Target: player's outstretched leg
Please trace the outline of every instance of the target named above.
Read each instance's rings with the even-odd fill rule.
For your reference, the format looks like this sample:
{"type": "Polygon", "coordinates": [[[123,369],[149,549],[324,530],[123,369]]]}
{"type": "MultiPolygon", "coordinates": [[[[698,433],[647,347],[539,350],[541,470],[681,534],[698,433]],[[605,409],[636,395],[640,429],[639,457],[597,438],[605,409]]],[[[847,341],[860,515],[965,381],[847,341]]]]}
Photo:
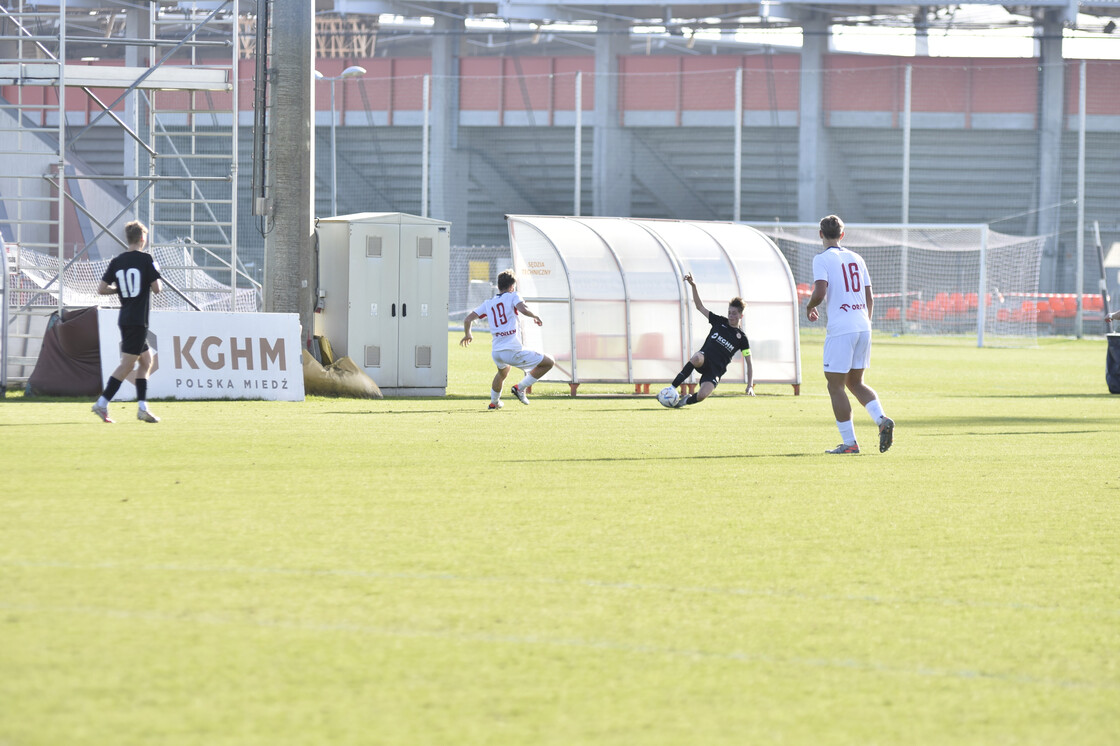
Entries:
{"type": "Polygon", "coordinates": [[[695,369],[691,361],[684,365],[684,366],[674,379],[671,384],[673,388],[679,389],[684,381],[695,369]]]}
{"type": "Polygon", "coordinates": [[[714,390],[716,386],[712,381],[705,380],[701,382],[697,392],[686,397],[682,396],[677,406],[680,407],[697,404],[705,400],[714,390]]]}

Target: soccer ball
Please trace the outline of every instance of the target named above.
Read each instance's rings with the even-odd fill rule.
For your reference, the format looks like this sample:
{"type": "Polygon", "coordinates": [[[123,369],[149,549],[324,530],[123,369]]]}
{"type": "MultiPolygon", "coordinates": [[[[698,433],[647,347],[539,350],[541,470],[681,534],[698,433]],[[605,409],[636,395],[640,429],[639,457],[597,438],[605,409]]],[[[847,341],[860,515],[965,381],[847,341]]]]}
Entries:
{"type": "Polygon", "coordinates": [[[676,406],[680,397],[679,392],[673,386],[667,386],[658,393],[657,399],[663,406],[671,408],[676,406]]]}

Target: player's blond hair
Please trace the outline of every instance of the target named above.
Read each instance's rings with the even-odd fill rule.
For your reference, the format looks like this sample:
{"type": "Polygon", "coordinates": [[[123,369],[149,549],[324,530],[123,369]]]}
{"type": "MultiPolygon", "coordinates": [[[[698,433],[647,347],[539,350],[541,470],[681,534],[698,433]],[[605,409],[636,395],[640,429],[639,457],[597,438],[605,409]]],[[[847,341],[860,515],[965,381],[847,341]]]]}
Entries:
{"type": "Polygon", "coordinates": [[[820,224],[820,230],[824,238],[832,240],[839,239],[844,232],[844,224],[842,220],[839,216],[832,214],[821,219],[820,224]]]}
{"type": "Polygon", "coordinates": [[[138,243],[147,234],[148,230],[142,222],[138,221],[132,221],[126,224],[124,232],[127,242],[131,245],[138,243]]]}

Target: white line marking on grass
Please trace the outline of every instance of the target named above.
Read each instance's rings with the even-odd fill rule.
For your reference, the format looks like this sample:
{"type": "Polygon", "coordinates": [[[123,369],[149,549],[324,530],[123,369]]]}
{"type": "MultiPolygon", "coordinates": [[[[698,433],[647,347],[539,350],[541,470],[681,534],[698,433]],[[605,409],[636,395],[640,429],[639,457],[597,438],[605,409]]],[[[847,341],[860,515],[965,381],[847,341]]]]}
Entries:
{"type": "Polygon", "coordinates": [[[637,592],[668,593],[688,593],[702,595],[753,597],[799,600],[814,602],[853,602],[887,606],[896,605],[925,605],[974,609],[994,609],[1081,614],[1104,617],[1120,615],[1120,609],[1075,607],[1055,605],[930,597],[908,598],[872,595],[814,594],[796,590],[730,587],[680,586],[665,584],[595,580],[505,576],[466,576],[454,573],[419,573],[364,570],[268,567],[198,566],[168,564],[140,565],[121,563],[76,563],[7,559],[0,559],[0,566],[49,569],[94,570],[243,575],[266,575],[353,578],[376,580],[401,580],[512,586],[519,585],[566,586],[637,592]]]}
{"type": "Polygon", "coordinates": [[[574,638],[557,638],[535,635],[496,635],[488,633],[459,633],[429,630],[391,628],[352,623],[311,623],[289,620],[236,617],[213,613],[183,613],[84,606],[40,606],[0,603],[0,611],[34,614],[72,614],[114,619],[257,628],[304,632],[338,632],[394,638],[439,640],[458,643],[540,646],[581,650],[597,650],[627,654],[690,659],[700,662],[729,662],[820,669],[849,670],[865,673],[992,682],[1069,689],[1096,690],[1120,690],[1119,683],[1040,678],[1008,672],[940,669],[922,666],[907,668],[862,660],[790,657],[739,652],[638,645],[610,640],[589,640],[574,638]]]}

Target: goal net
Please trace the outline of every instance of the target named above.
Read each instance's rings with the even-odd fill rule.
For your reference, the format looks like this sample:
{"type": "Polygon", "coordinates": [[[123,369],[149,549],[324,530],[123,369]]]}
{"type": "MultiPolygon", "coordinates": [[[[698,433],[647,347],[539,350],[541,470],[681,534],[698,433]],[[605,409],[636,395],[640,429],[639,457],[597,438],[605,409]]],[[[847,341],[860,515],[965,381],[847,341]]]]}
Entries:
{"type": "MultiPolygon", "coordinates": [[[[11,311],[45,308],[98,306],[119,307],[119,301],[115,295],[101,296],[97,291],[100,280],[110,262],[106,260],[60,262],[58,257],[9,243],[7,250],[10,267],[8,305],[11,311]]],[[[171,290],[151,297],[152,310],[192,310],[253,312],[260,310],[261,298],[257,287],[231,287],[213,276],[214,270],[198,264],[189,244],[152,245],[150,250],[171,290]]]]}
{"type": "MultiPolygon", "coordinates": [[[[895,225],[847,224],[843,245],[859,253],[867,263],[875,299],[873,329],[897,335],[975,335],[980,346],[1035,346],[1041,326],[1045,332],[1072,332],[1074,310],[1054,307],[1054,299],[1039,294],[1039,275],[1044,237],[1003,235],[982,224],[956,225],[895,225]]],[[[793,271],[802,303],[812,290],[812,259],[821,249],[818,224],[754,224],[778,244],[793,271]]],[[[807,323],[802,313],[801,324],[807,323]]]]}
{"type": "MultiPolygon", "coordinates": [[[[461,328],[463,320],[468,313],[496,293],[497,273],[513,267],[511,251],[508,246],[493,247],[455,247],[451,249],[449,293],[449,324],[461,328]]],[[[486,319],[474,323],[474,328],[487,329],[486,319]]]]}
{"type": "MultiPolygon", "coordinates": [[[[5,263],[3,292],[0,301],[3,305],[3,323],[0,327],[0,364],[3,368],[3,384],[26,381],[34,369],[51,314],[63,308],[77,308],[93,306],[115,307],[120,305],[116,295],[100,296],[96,290],[108,264],[107,260],[61,262],[58,257],[10,242],[2,246],[5,263]]],[[[197,248],[191,241],[179,241],[173,244],[153,245],[150,251],[158,263],[165,281],[164,291],[151,297],[152,310],[187,310],[253,312],[261,310],[262,300],[259,287],[247,280],[248,287],[232,287],[218,278],[231,275],[228,267],[209,267],[198,263],[197,248]]]]}

